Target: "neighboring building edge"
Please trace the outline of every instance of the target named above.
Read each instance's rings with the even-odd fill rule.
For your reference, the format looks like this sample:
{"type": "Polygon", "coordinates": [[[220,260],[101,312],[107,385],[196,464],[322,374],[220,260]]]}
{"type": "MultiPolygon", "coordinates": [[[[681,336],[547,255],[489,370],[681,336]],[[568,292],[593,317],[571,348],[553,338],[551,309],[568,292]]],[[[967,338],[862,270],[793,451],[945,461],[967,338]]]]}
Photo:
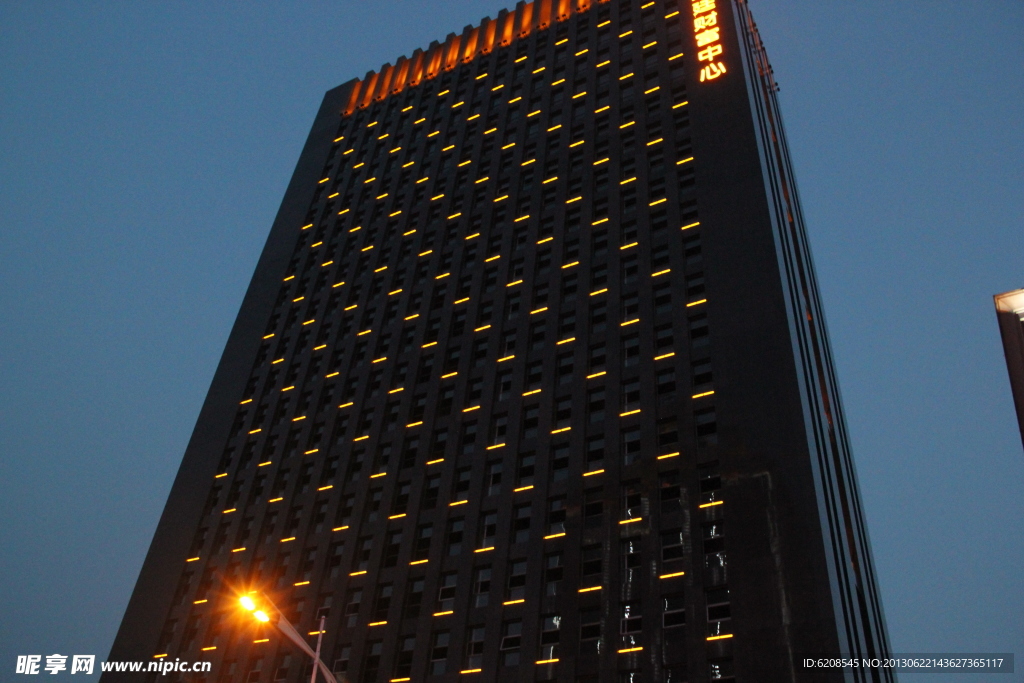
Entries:
{"type": "Polygon", "coordinates": [[[996,310],[1018,422],[1021,433],[1022,443],[1024,443],[1024,289],[1018,289],[993,296],[996,310]]]}
{"type": "MultiPolygon", "coordinates": [[[[733,0],[737,36],[743,39],[744,67],[749,73],[747,86],[761,154],[765,191],[768,196],[795,357],[803,362],[798,372],[807,425],[807,436],[816,483],[822,528],[832,536],[827,550],[840,651],[855,657],[886,657],[890,652],[888,636],[853,459],[816,276],[777,97],[778,85],[746,0],[733,0]]],[[[892,673],[884,669],[872,672],[879,680],[894,681],[892,673]]]]}

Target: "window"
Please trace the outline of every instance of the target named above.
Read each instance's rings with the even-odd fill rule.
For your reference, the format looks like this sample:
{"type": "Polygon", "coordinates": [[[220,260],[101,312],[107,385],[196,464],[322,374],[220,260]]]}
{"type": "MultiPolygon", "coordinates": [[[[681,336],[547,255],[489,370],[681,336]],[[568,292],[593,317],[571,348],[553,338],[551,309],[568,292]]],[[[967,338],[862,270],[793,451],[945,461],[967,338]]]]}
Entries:
{"type": "Polygon", "coordinates": [[[674,341],[673,334],[673,328],[671,323],[666,323],[655,327],[655,349],[659,354],[672,346],[674,341]]]}
{"type": "MultiPolygon", "coordinates": [[[[493,320],[494,306],[493,302],[488,301],[481,304],[478,310],[478,324],[481,325],[488,324],[493,320]]],[[[490,281],[490,276],[488,282],[490,281]]]]}
{"type": "Polygon", "coordinates": [[[461,518],[449,521],[446,543],[447,547],[447,555],[452,556],[461,554],[462,550],[462,543],[464,538],[465,526],[465,520],[461,518]]]}
{"type": "MultiPolygon", "coordinates": [[[[670,283],[664,283],[655,286],[653,291],[654,311],[656,317],[669,316],[673,313],[672,304],[672,292],[670,283]]],[[[659,349],[665,342],[665,336],[660,336],[657,342],[659,349]]],[[[661,330],[666,327],[671,331],[671,324],[667,324],[655,329],[661,330]]],[[[671,340],[671,332],[668,332],[668,339],[671,340]]],[[[672,343],[669,340],[668,344],[672,343]]]]}
{"type": "Polygon", "coordinates": [[[585,585],[600,585],[603,568],[603,550],[601,544],[587,545],[582,549],[581,558],[581,577],[585,585]]]}
{"type": "Polygon", "coordinates": [[[536,457],[534,451],[520,453],[517,470],[517,488],[532,485],[534,482],[536,463],[536,457]]]}
{"type": "MultiPolygon", "coordinates": [[[[421,358],[420,361],[417,372],[417,383],[422,383],[430,380],[433,373],[435,358],[433,355],[428,355],[421,358]]],[[[429,339],[430,334],[428,330],[428,341],[434,341],[429,339]]]]}
{"type": "Polygon", "coordinates": [[[414,578],[409,580],[407,587],[403,609],[403,618],[415,618],[419,616],[422,603],[425,582],[423,578],[414,578]]]}
{"type": "Polygon", "coordinates": [[[661,533],[661,557],[666,570],[671,569],[675,570],[675,566],[682,561],[685,557],[686,538],[682,529],[676,529],[667,531],[661,533]]]}
{"type": "Polygon", "coordinates": [[[353,493],[348,495],[344,496],[338,510],[336,521],[336,526],[345,526],[350,524],[352,519],[355,503],[355,496],[353,493]]]}
{"type": "Polygon", "coordinates": [[[583,515],[585,528],[600,526],[603,520],[604,506],[604,496],[603,489],[599,488],[585,490],[584,497],[583,515]]]}
{"type": "Polygon", "coordinates": [[[498,517],[496,512],[489,512],[483,514],[481,518],[478,534],[478,541],[477,548],[494,548],[497,531],[497,521],[498,517]]]}
{"type": "Polygon", "coordinates": [[[622,392],[620,408],[621,413],[631,412],[640,408],[640,384],[639,379],[630,379],[622,383],[622,392]]]}
{"type": "MultiPolygon", "coordinates": [[[[408,437],[404,444],[399,465],[400,469],[406,469],[414,466],[419,444],[419,437],[408,437]]],[[[421,402],[425,405],[426,396],[417,396],[415,400],[414,409],[414,414],[421,402]]],[[[422,412],[419,416],[422,417],[422,412]]]]}
{"type": "Polygon", "coordinates": [[[551,450],[551,459],[550,463],[551,469],[551,482],[563,481],[568,477],[570,448],[568,444],[555,444],[551,450]]]}
{"type": "Polygon", "coordinates": [[[642,631],[642,612],[640,603],[631,603],[623,603],[620,621],[620,635],[639,633],[642,631]]]}
{"type": "Polygon", "coordinates": [[[668,449],[678,444],[678,419],[674,416],[669,416],[657,420],[658,444],[660,449],[668,449]]]}
{"type": "Polygon", "coordinates": [[[605,449],[605,442],[603,434],[592,436],[587,438],[586,462],[586,471],[594,471],[602,468],[604,463],[605,449]]]}
{"type": "MultiPolygon", "coordinates": [[[[578,291],[578,276],[574,273],[563,277],[561,292],[563,306],[571,304],[575,299],[575,297],[578,291]]],[[[574,324],[574,319],[571,324],[574,324]]]]}
{"type": "Polygon", "coordinates": [[[700,260],[702,251],[701,237],[699,233],[694,233],[684,238],[683,242],[684,254],[688,265],[700,260]]]}
{"type": "Polygon", "coordinates": [[[374,621],[386,621],[387,619],[393,593],[393,584],[384,584],[377,587],[376,592],[372,617],[374,621]]]}
{"type": "Polygon", "coordinates": [[[709,676],[709,680],[714,681],[719,681],[728,682],[735,681],[734,674],[734,662],[730,657],[709,662],[708,666],[709,676]]]}
{"type": "Polygon", "coordinates": [[[387,471],[388,464],[391,460],[391,443],[384,443],[377,447],[377,453],[374,457],[373,474],[380,474],[387,471]]]}
{"type": "Polygon", "coordinates": [[[601,301],[591,305],[590,310],[590,329],[592,333],[599,333],[605,331],[607,327],[607,302],[601,301]]]}
{"type": "Polygon", "coordinates": [[[509,321],[513,320],[520,310],[521,296],[518,292],[510,295],[506,298],[505,309],[505,319],[509,321]]]}
{"type": "Polygon", "coordinates": [[[564,557],[560,551],[555,553],[550,553],[545,556],[545,568],[544,572],[545,590],[545,594],[549,596],[557,595],[559,591],[559,586],[564,574],[564,557]]]}
{"type": "Polygon", "coordinates": [[[540,386],[543,380],[543,360],[537,360],[529,363],[527,367],[526,382],[526,387],[529,391],[540,386]]]}
{"type": "Polygon", "coordinates": [[[398,651],[395,662],[394,678],[408,678],[412,671],[413,657],[415,653],[416,644],[416,640],[415,636],[404,636],[399,639],[398,651]]]}
{"type": "Polygon", "coordinates": [[[520,662],[520,653],[522,630],[522,620],[511,620],[504,623],[502,627],[502,636],[499,647],[502,657],[502,662],[503,666],[517,666],[520,662]]]}
{"type": "Polygon", "coordinates": [[[457,370],[461,354],[461,347],[451,347],[446,351],[443,369],[444,373],[452,372],[457,370]]]}
{"type": "Polygon", "coordinates": [[[560,635],[561,617],[557,615],[549,615],[542,617],[540,637],[540,657],[538,661],[550,661],[558,658],[558,644],[560,640],[560,635]]]}
{"type": "Polygon", "coordinates": [[[635,294],[628,294],[623,296],[621,300],[622,310],[621,317],[622,321],[628,321],[636,319],[639,313],[639,295],[635,294]]]}
{"type": "Polygon", "coordinates": [[[593,424],[602,422],[605,418],[605,407],[606,403],[605,399],[606,391],[603,386],[593,389],[587,391],[587,407],[589,422],[593,424]]]}
{"type": "Polygon", "coordinates": [[[707,503],[722,499],[720,492],[722,486],[722,482],[717,463],[710,463],[699,467],[698,473],[700,484],[700,491],[701,503],[707,503]]]}
{"type": "Polygon", "coordinates": [[[640,540],[636,538],[621,540],[620,547],[624,576],[627,583],[631,582],[639,578],[639,572],[642,564],[641,545],[640,540]]]}
{"type": "MultiPolygon", "coordinates": [[[[549,249],[539,253],[537,257],[537,266],[534,273],[535,278],[541,278],[551,272],[551,250],[549,249]]],[[[541,234],[546,234],[547,230],[543,221],[541,227],[541,234]]],[[[554,220],[551,223],[551,229],[554,229],[554,220]]]]}
{"type": "Polygon", "coordinates": [[[522,416],[522,439],[531,438],[537,436],[538,424],[540,423],[541,409],[535,405],[528,405],[523,409],[522,416]]]}
{"type": "Polygon", "coordinates": [[[558,355],[556,373],[559,384],[566,384],[572,381],[574,362],[573,354],[572,353],[558,355]]]}
{"type": "Polygon", "coordinates": [[[719,520],[714,522],[710,522],[702,525],[703,548],[704,554],[710,554],[719,552],[724,550],[724,521],[719,520]]]}
{"type": "MultiPolygon", "coordinates": [[[[496,400],[501,401],[506,400],[512,396],[512,370],[505,370],[498,374],[495,386],[496,400]]],[[[507,416],[505,416],[505,423],[507,427],[507,416]]]]}
{"type": "Polygon", "coordinates": [[[510,330],[503,333],[501,341],[500,352],[500,356],[502,358],[514,355],[516,349],[517,331],[515,330],[510,330]]]}
{"type": "Polygon", "coordinates": [[[366,644],[363,659],[361,681],[364,683],[374,683],[377,679],[383,647],[382,641],[372,641],[366,644]]]}
{"type": "Polygon", "coordinates": [[[335,674],[344,673],[348,671],[351,654],[351,646],[345,645],[336,650],[337,654],[334,660],[333,670],[335,674]]]}
{"type": "Polygon", "coordinates": [[[686,277],[686,294],[688,298],[695,298],[699,297],[705,293],[705,279],[703,273],[695,273],[686,277]]]}
{"type": "Polygon", "coordinates": [[[455,605],[457,578],[457,572],[451,572],[441,575],[438,590],[438,596],[435,613],[444,613],[452,611],[455,605]]]}
{"type": "Polygon", "coordinates": [[[683,665],[678,666],[666,667],[663,679],[664,683],[686,683],[687,679],[687,667],[683,665]]]}
{"type": "MultiPolygon", "coordinates": [[[[622,258],[620,262],[620,277],[622,286],[630,286],[637,282],[639,270],[637,255],[631,255],[622,258]]],[[[623,239],[629,239],[626,235],[623,239]]]]}
{"type": "Polygon", "coordinates": [[[707,604],[708,636],[717,636],[731,633],[730,621],[731,617],[731,610],[729,592],[728,588],[720,588],[707,591],[707,604]]]}
{"type": "Polygon", "coordinates": [[[465,670],[476,670],[481,668],[483,662],[484,642],[485,628],[481,626],[469,628],[466,649],[465,670]]]}
{"type": "Polygon", "coordinates": [[[660,506],[661,514],[668,514],[679,511],[682,507],[682,489],[680,481],[680,476],[678,471],[673,470],[659,474],[660,506]]]}
{"type": "Polygon", "coordinates": [[[353,627],[356,625],[361,604],[363,592],[362,589],[349,589],[347,596],[345,609],[346,621],[347,627],[353,627]]]}
{"type": "Polygon", "coordinates": [[[523,559],[521,560],[512,560],[509,564],[509,569],[507,582],[506,601],[521,600],[525,598],[527,561],[523,559]]]}
{"type": "Polygon", "coordinates": [[[693,387],[695,391],[707,390],[710,386],[713,380],[713,375],[711,361],[707,359],[693,362],[692,367],[693,387]]]}
{"type": "Polygon", "coordinates": [[[373,548],[373,540],[371,536],[361,537],[357,545],[357,550],[354,559],[354,570],[359,571],[363,571],[369,569],[369,563],[373,548]]]}
{"type": "Polygon", "coordinates": [[[662,605],[663,609],[662,618],[662,626],[666,629],[684,626],[686,622],[685,609],[685,599],[683,594],[679,593],[662,597],[662,605]]]}
{"type": "MultiPolygon", "coordinates": [[[[514,507],[511,532],[513,543],[522,543],[529,540],[530,532],[532,509],[532,504],[525,504],[514,507]]],[[[495,522],[496,527],[496,514],[494,514],[495,522]]]]}
{"type": "Polygon", "coordinates": [[[475,607],[484,607],[488,606],[491,587],[492,571],[491,566],[479,567],[474,571],[473,588],[475,607]]]}
{"type": "Polygon", "coordinates": [[[402,531],[390,531],[387,535],[382,562],[382,567],[393,567],[396,565],[402,542],[402,531]]]}
{"type": "Polygon", "coordinates": [[[628,520],[639,519],[643,517],[643,499],[638,481],[624,483],[622,486],[622,520],[628,520]]]}
{"type": "MultiPolygon", "coordinates": [[[[453,338],[462,334],[465,330],[467,316],[467,312],[464,310],[460,310],[453,315],[451,324],[449,330],[450,337],[453,338]]],[[[468,283],[465,288],[468,290],[468,283]]],[[[462,283],[460,283],[461,288],[462,283]]]]}
{"type": "Polygon", "coordinates": [[[483,380],[477,377],[470,380],[466,388],[465,408],[469,408],[473,405],[480,405],[480,399],[483,395],[483,380]]]}
{"type": "Polygon", "coordinates": [[[640,429],[638,426],[622,430],[621,435],[623,465],[629,465],[639,461],[641,450],[641,442],[640,429]]]}
{"type": "MultiPolygon", "coordinates": [[[[506,439],[508,423],[508,418],[507,414],[501,414],[492,417],[488,438],[488,444],[493,445],[504,444],[506,439]]],[[[511,384],[511,372],[507,376],[509,384],[511,384]]]]}
{"type": "Polygon", "coordinates": [[[499,461],[488,463],[486,471],[486,496],[496,495],[500,492],[503,467],[503,463],[499,461]]]}
{"type": "Polygon", "coordinates": [[[659,396],[666,395],[674,393],[676,389],[675,372],[675,367],[670,367],[658,370],[656,376],[656,390],[659,396]]]}
{"type": "Polygon", "coordinates": [[[694,411],[694,419],[698,445],[711,445],[717,443],[717,425],[715,409],[711,407],[706,408],[694,411]]]}
{"type": "Polygon", "coordinates": [[[565,533],[565,524],[567,512],[565,496],[560,496],[549,499],[548,504],[546,535],[565,533]]]}
{"type": "MultiPolygon", "coordinates": [[[[591,239],[591,251],[592,259],[597,259],[602,258],[607,255],[608,241],[608,235],[606,230],[602,230],[593,232],[591,239]]],[[[605,278],[607,275],[607,268],[603,266],[605,278]]],[[[597,273],[596,266],[593,272],[597,273]]]]}
{"type": "Polygon", "coordinates": [[[430,449],[430,455],[431,459],[436,459],[444,456],[448,440],[448,431],[445,427],[434,431],[430,449]]]}
{"type": "Polygon", "coordinates": [[[420,525],[417,529],[415,541],[413,549],[412,560],[417,561],[428,559],[431,546],[433,532],[433,528],[431,524],[425,525],[420,525]]]}
{"type": "Polygon", "coordinates": [[[530,350],[538,350],[544,347],[547,326],[546,321],[542,320],[531,325],[530,330],[530,350]]]}
{"type": "Polygon", "coordinates": [[[580,611],[580,641],[585,642],[599,639],[601,635],[601,627],[602,621],[600,608],[589,608],[580,611]]]}
{"type": "Polygon", "coordinates": [[[379,517],[379,513],[383,495],[383,491],[380,487],[370,491],[364,504],[365,512],[365,522],[370,523],[376,521],[379,517]]]}
{"type": "Polygon", "coordinates": [[[573,400],[571,396],[557,398],[555,405],[555,428],[561,428],[570,426],[572,415],[572,408],[573,400]]]}
{"type": "Polygon", "coordinates": [[[441,475],[433,475],[428,477],[424,485],[423,494],[421,500],[421,509],[432,509],[436,506],[440,491],[441,479],[441,475]]]}
{"type": "Polygon", "coordinates": [[[446,631],[443,631],[434,633],[430,653],[430,671],[431,675],[440,675],[446,672],[446,666],[450,641],[450,632],[446,631]]]}
{"type": "Polygon", "coordinates": [[[636,366],[639,362],[639,356],[640,348],[639,335],[634,334],[622,338],[622,357],[624,367],[636,366]]]}

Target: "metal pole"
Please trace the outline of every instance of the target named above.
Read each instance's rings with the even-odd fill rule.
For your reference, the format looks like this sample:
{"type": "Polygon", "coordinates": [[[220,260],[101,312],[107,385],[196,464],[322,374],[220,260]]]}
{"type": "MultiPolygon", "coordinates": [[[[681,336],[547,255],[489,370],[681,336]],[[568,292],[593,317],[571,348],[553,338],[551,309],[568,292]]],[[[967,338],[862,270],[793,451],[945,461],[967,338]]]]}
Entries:
{"type": "MultiPolygon", "coordinates": [[[[300,649],[314,660],[314,666],[319,666],[324,679],[329,683],[338,683],[337,679],[326,665],[308,644],[302,636],[287,619],[281,611],[265,593],[261,593],[262,597],[271,605],[277,617],[276,625],[279,631],[300,649]]],[[[324,619],[322,616],[320,630],[322,636],[324,619]]],[[[318,637],[318,649],[320,646],[320,641],[318,637]]]]}
{"type": "Polygon", "coordinates": [[[321,643],[324,630],[325,616],[322,615],[319,622],[318,637],[315,652],[310,683],[316,683],[317,671],[319,667],[320,661],[321,643]]]}

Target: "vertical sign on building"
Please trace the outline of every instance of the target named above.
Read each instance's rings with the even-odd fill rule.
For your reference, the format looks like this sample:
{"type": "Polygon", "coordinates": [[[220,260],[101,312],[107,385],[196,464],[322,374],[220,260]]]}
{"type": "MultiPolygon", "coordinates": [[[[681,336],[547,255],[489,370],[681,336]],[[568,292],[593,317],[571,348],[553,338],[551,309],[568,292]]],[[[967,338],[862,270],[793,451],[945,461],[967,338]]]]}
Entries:
{"type": "Polygon", "coordinates": [[[693,27],[698,54],[698,61],[701,66],[700,81],[703,82],[716,79],[725,74],[727,70],[724,62],[716,59],[724,52],[720,40],[720,28],[718,24],[718,14],[715,0],[700,0],[692,3],[693,27]]]}

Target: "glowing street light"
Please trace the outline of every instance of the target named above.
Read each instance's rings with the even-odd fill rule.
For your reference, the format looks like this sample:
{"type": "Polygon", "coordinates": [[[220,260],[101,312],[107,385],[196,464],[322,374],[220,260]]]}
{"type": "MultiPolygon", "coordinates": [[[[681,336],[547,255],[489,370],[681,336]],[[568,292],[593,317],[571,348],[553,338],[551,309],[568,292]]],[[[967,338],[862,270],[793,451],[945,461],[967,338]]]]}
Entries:
{"type": "MultiPolygon", "coordinates": [[[[321,615],[318,632],[317,644],[315,652],[294,627],[267,596],[261,594],[272,610],[275,627],[304,652],[312,658],[314,664],[310,683],[316,683],[317,670],[319,669],[328,683],[338,683],[337,679],[320,658],[320,654],[325,618],[321,615]]],[[[272,622],[272,617],[266,611],[259,609],[255,600],[247,594],[239,598],[240,605],[253,616],[258,622],[267,623],[272,622]]]]}

